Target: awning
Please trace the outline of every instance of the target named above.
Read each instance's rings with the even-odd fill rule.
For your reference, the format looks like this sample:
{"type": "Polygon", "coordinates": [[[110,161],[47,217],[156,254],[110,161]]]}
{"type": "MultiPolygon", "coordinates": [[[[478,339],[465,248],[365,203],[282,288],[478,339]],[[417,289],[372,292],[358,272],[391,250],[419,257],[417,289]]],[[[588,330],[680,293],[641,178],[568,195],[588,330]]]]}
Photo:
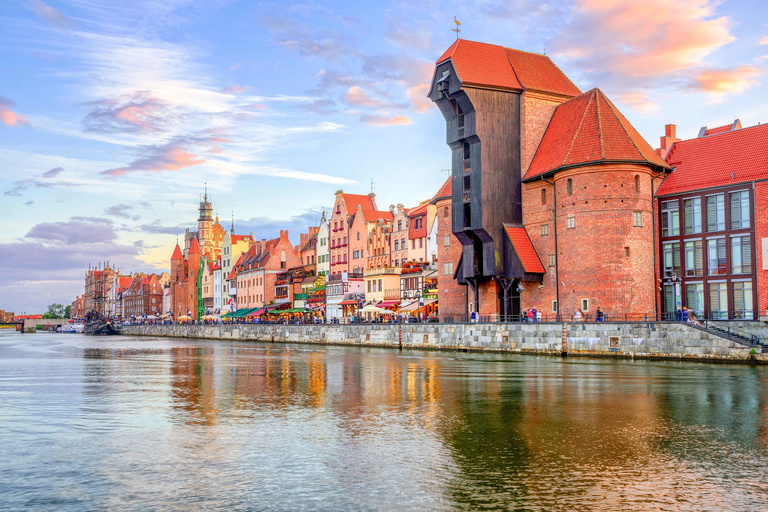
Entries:
{"type": "Polygon", "coordinates": [[[415,311],[432,304],[437,302],[439,299],[424,299],[422,305],[420,305],[418,300],[410,303],[407,305],[399,308],[399,311],[415,311]]]}
{"type": "Polygon", "coordinates": [[[249,317],[255,317],[260,316],[265,312],[265,308],[252,308],[244,315],[242,316],[249,317]]]}
{"type": "Polygon", "coordinates": [[[346,305],[358,305],[359,303],[359,301],[355,300],[345,300],[343,301],[338,304],[343,306],[346,305]]]}
{"type": "Polygon", "coordinates": [[[291,308],[291,309],[276,311],[276,313],[284,314],[293,313],[304,313],[308,311],[303,308],[291,308]]]}
{"type": "Polygon", "coordinates": [[[516,227],[504,225],[505,230],[517,256],[525,272],[532,274],[544,274],[545,270],[525,228],[523,227],[516,227]]]}
{"type": "Polygon", "coordinates": [[[398,305],[402,301],[398,300],[392,300],[388,301],[384,301],[377,305],[377,306],[381,308],[385,308],[392,307],[398,305]]]}

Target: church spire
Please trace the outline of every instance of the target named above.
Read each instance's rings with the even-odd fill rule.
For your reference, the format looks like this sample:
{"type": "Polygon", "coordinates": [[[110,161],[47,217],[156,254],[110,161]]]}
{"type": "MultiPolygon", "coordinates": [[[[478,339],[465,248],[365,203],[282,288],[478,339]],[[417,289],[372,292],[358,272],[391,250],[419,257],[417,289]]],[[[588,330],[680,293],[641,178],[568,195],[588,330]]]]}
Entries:
{"type": "Polygon", "coordinates": [[[231,234],[233,235],[235,234],[234,225],[234,215],[232,210],[232,217],[231,230],[231,234]]]}

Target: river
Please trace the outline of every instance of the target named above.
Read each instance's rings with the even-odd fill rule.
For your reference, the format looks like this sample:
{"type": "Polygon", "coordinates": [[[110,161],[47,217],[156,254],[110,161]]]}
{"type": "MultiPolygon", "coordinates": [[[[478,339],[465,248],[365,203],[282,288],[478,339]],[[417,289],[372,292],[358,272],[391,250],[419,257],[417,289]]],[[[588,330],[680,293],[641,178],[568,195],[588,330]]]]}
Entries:
{"type": "Polygon", "coordinates": [[[237,343],[132,337],[93,338],[80,335],[40,333],[23,335],[0,329],[0,510],[500,510],[768,510],[768,367],[488,354],[404,351],[325,346],[237,343]]]}

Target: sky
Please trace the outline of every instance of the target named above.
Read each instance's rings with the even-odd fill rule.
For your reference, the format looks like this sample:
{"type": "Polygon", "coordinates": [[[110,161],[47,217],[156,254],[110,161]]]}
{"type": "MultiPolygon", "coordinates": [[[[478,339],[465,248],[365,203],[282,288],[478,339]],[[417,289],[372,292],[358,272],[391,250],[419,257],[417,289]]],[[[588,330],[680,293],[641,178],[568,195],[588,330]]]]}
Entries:
{"type": "Polygon", "coordinates": [[[676,123],[680,138],[695,137],[700,127],[728,124],[738,117],[745,127],[767,120],[768,3],[721,0],[424,1],[416,2],[264,2],[225,0],[3,0],[0,4],[0,210],[4,227],[0,233],[0,309],[29,313],[42,312],[49,303],[70,303],[82,292],[85,269],[105,261],[125,272],[167,270],[176,238],[195,226],[199,199],[206,185],[215,211],[225,227],[267,239],[287,228],[294,243],[309,225],[318,225],[322,208],[331,208],[335,192],[374,193],[380,210],[402,202],[407,208],[431,197],[447,178],[450,161],[443,118],[425,97],[435,61],[455,39],[453,16],[460,20],[461,37],[549,55],[582,90],[600,87],[654,148],[667,123],[676,123]]]}

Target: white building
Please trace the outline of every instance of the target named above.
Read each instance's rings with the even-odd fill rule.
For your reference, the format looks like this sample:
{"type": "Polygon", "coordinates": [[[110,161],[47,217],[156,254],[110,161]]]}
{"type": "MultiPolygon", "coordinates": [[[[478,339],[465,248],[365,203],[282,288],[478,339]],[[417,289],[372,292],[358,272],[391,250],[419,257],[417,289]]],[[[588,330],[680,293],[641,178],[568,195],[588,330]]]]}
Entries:
{"type": "Polygon", "coordinates": [[[323,212],[318,233],[318,239],[316,248],[317,256],[317,260],[316,267],[318,276],[323,275],[327,277],[330,272],[329,239],[329,232],[328,223],[325,216],[325,212],[323,212]]]}

